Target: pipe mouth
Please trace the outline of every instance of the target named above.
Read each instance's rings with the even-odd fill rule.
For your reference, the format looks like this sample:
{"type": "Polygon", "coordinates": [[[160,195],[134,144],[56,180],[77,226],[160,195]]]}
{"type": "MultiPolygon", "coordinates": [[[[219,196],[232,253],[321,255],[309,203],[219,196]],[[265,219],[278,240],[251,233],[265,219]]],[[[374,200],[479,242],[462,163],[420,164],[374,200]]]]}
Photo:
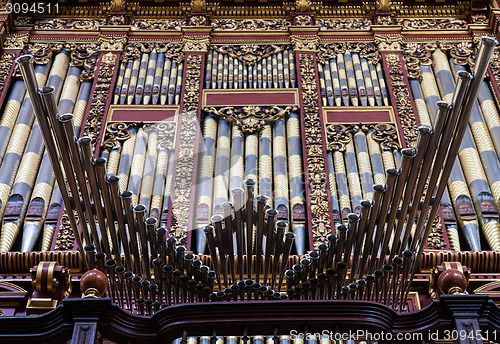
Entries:
{"type": "Polygon", "coordinates": [[[132,192],[128,190],[126,190],[120,193],[120,197],[124,199],[128,199],[132,197],[132,192]]]}
{"type": "Polygon", "coordinates": [[[103,252],[99,252],[98,254],[97,252],[95,256],[96,260],[100,260],[105,258],[105,254],[103,252]]]}
{"type": "Polygon", "coordinates": [[[260,195],[256,197],[256,201],[259,203],[263,203],[267,202],[268,198],[268,197],[264,195],[260,195]]]}
{"type": "Polygon", "coordinates": [[[451,109],[453,107],[452,104],[449,103],[444,101],[439,101],[438,100],[437,105],[439,108],[447,110],[447,109],[451,109]]]}
{"type": "Polygon", "coordinates": [[[285,238],[290,240],[294,240],[295,238],[295,234],[292,232],[288,232],[285,234],[285,238]]]}
{"type": "Polygon", "coordinates": [[[337,228],[337,231],[343,232],[347,232],[348,229],[347,228],[344,224],[340,224],[337,228]]]}
{"type": "Polygon", "coordinates": [[[311,264],[311,263],[310,259],[306,258],[304,258],[300,260],[300,264],[303,266],[310,266],[311,264]]]}
{"type": "Polygon", "coordinates": [[[231,191],[233,195],[240,195],[244,193],[244,190],[242,188],[236,187],[237,188],[233,188],[231,191]]]}
{"type": "Polygon", "coordinates": [[[34,59],[33,55],[29,54],[28,54],[18,57],[15,61],[16,63],[21,64],[25,64],[30,62],[34,59]]]}
{"type": "Polygon", "coordinates": [[[318,249],[321,251],[327,251],[328,249],[328,245],[326,243],[322,243],[318,245],[318,249]]]}
{"type": "Polygon", "coordinates": [[[139,204],[135,206],[133,210],[135,211],[133,212],[145,212],[146,208],[144,205],[140,204],[139,204]]]}
{"type": "Polygon", "coordinates": [[[327,235],[327,240],[330,242],[336,242],[337,238],[335,234],[331,233],[327,235]]]}
{"type": "Polygon", "coordinates": [[[201,260],[197,259],[195,259],[192,264],[192,267],[195,268],[199,268],[202,264],[201,260]]]}
{"type": "Polygon", "coordinates": [[[209,233],[213,233],[214,229],[214,227],[210,225],[209,225],[205,227],[204,228],[204,233],[208,234],[209,233]]]}
{"type": "Polygon", "coordinates": [[[54,93],[55,92],[55,88],[52,86],[45,86],[37,90],[40,95],[49,95],[54,93]]]}
{"type": "Polygon", "coordinates": [[[350,283],[348,287],[350,291],[351,290],[352,291],[357,289],[358,287],[359,286],[355,283],[350,283]]]}
{"type": "Polygon", "coordinates": [[[58,115],[58,120],[63,123],[66,123],[72,121],[74,116],[73,115],[73,114],[68,113],[64,113],[66,114],[58,115]]]}
{"type": "Polygon", "coordinates": [[[374,272],[375,278],[379,278],[384,276],[384,272],[381,270],[377,270],[374,272]]]}
{"type": "Polygon", "coordinates": [[[293,270],[286,270],[285,272],[285,276],[290,278],[293,277],[294,277],[295,273],[293,270]]]}
{"type": "Polygon", "coordinates": [[[85,137],[81,137],[78,141],[79,144],[82,145],[87,145],[91,144],[92,140],[93,139],[87,136],[83,136],[85,137]]]}
{"type": "Polygon", "coordinates": [[[393,270],[393,266],[390,264],[385,264],[383,267],[384,271],[389,272],[393,270]]]}
{"type": "Polygon", "coordinates": [[[412,158],[416,156],[416,153],[413,149],[409,148],[405,148],[401,150],[401,152],[404,158],[405,157],[412,158]]]}
{"type": "Polygon", "coordinates": [[[184,260],[189,261],[193,261],[194,259],[194,254],[189,252],[185,254],[184,259],[184,260]]]}
{"type": "Polygon", "coordinates": [[[432,128],[430,126],[424,125],[422,125],[417,128],[417,130],[418,130],[420,134],[431,134],[432,132],[432,128]]]}
{"type": "Polygon", "coordinates": [[[365,279],[367,283],[368,282],[374,282],[375,278],[373,275],[367,275],[365,279]]]}
{"type": "Polygon", "coordinates": [[[403,261],[400,257],[394,257],[392,261],[394,265],[395,264],[398,265],[402,264],[402,260],[403,261]]]}
{"type": "Polygon", "coordinates": [[[156,234],[161,236],[165,235],[167,231],[166,228],[163,227],[159,227],[158,229],[157,227],[156,234]]]}
{"type": "Polygon", "coordinates": [[[376,192],[380,192],[380,193],[385,191],[385,186],[380,184],[376,184],[374,185],[373,186],[373,190],[376,192]]]}
{"type": "Polygon", "coordinates": [[[499,44],[497,40],[491,37],[486,36],[482,36],[481,39],[483,44],[489,47],[494,47],[498,45],[499,44]]]}
{"type": "Polygon", "coordinates": [[[118,183],[120,178],[115,175],[109,175],[107,178],[107,183],[111,184],[118,183]]]}
{"type": "Polygon", "coordinates": [[[216,214],[211,217],[211,222],[214,223],[218,223],[222,221],[223,219],[222,215],[216,214]]]}
{"type": "Polygon", "coordinates": [[[115,268],[115,272],[121,274],[125,272],[125,268],[122,266],[118,266],[115,268]]]}
{"type": "Polygon", "coordinates": [[[132,278],[132,282],[136,283],[140,283],[142,282],[142,278],[139,276],[135,276],[132,278]]]}
{"type": "Polygon", "coordinates": [[[155,266],[161,266],[163,264],[163,260],[161,259],[156,258],[152,260],[152,265],[155,266]]]}
{"type": "Polygon", "coordinates": [[[357,282],[358,286],[364,286],[366,285],[366,281],[363,279],[359,279],[357,282]]]}
{"type": "Polygon", "coordinates": [[[177,253],[184,253],[186,251],[186,247],[182,246],[178,246],[178,248],[177,246],[175,250],[176,252],[177,253]]]}
{"type": "Polygon", "coordinates": [[[405,250],[403,253],[403,257],[406,258],[411,258],[413,254],[412,253],[410,250],[405,250]]]}
{"type": "Polygon", "coordinates": [[[127,279],[132,279],[133,275],[134,274],[130,271],[126,271],[125,273],[124,271],[123,277],[127,279]]]}
{"type": "Polygon", "coordinates": [[[252,179],[247,179],[243,181],[243,184],[248,187],[254,186],[256,183],[256,181],[252,179]]]}
{"type": "Polygon", "coordinates": [[[92,253],[94,251],[95,247],[94,245],[88,245],[84,247],[84,250],[89,253],[92,253]]]}
{"type": "Polygon", "coordinates": [[[107,160],[107,159],[100,157],[93,159],[93,164],[96,166],[102,166],[106,164],[107,160]]]}
{"type": "Polygon", "coordinates": [[[158,221],[155,217],[148,217],[146,220],[146,224],[149,225],[156,225],[158,221]]]}
{"type": "Polygon", "coordinates": [[[271,216],[272,217],[277,216],[277,211],[275,209],[271,208],[269,209],[267,209],[266,212],[267,216],[271,216]]]}
{"type": "Polygon", "coordinates": [[[284,221],[280,221],[277,223],[277,227],[284,228],[288,227],[287,226],[287,223],[284,221]]]}
{"type": "Polygon", "coordinates": [[[473,79],[473,78],[472,74],[466,71],[459,71],[457,74],[459,78],[465,80],[469,80],[473,79]]]}
{"type": "Polygon", "coordinates": [[[173,271],[173,266],[171,265],[165,265],[162,267],[162,271],[166,273],[173,271]]]}
{"type": "Polygon", "coordinates": [[[112,267],[116,265],[116,261],[112,259],[110,259],[106,261],[105,264],[106,267],[112,267]]]}
{"type": "Polygon", "coordinates": [[[227,209],[232,209],[232,203],[230,202],[224,202],[220,205],[224,210],[227,209]]]}
{"type": "Polygon", "coordinates": [[[172,245],[176,243],[177,241],[177,239],[175,237],[171,236],[169,236],[166,241],[167,241],[167,244],[171,244],[172,245]]]}
{"type": "Polygon", "coordinates": [[[338,270],[342,270],[347,268],[347,266],[344,262],[340,261],[338,263],[337,261],[336,267],[338,270]]]}
{"type": "Polygon", "coordinates": [[[395,176],[399,175],[399,170],[394,168],[390,168],[386,170],[386,173],[391,176],[395,176]]]}
{"type": "Polygon", "coordinates": [[[216,276],[216,275],[215,271],[210,270],[209,272],[208,270],[207,277],[210,278],[215,278],[216,276]]]}
{"type": "Polygon", "coordinates": [[[355,222],[359,220],[359,216],[358,215],[354,213],[350,213],[349,215],[348,213],[348,220],[354,222],[355,222]]]}

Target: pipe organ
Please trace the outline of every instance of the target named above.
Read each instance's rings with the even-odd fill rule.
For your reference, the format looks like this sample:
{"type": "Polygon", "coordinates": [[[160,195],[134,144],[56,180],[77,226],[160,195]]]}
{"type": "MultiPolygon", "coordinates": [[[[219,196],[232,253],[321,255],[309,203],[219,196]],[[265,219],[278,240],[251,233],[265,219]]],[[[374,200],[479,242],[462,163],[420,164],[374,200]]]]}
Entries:
{"type": "Polygon", "coordinates": [[[39,4],[34,14],[30,1],[0,3],[0,342],[94,343],[261,344],[426,342],[431,343],[494,343],[500,327],[500,216],[500,69],[498,47],[499,4],[495,1],[327,1],[257,2],[171,1],[81,0],[77,7],[64,0],[55,5],[39,4]]]}

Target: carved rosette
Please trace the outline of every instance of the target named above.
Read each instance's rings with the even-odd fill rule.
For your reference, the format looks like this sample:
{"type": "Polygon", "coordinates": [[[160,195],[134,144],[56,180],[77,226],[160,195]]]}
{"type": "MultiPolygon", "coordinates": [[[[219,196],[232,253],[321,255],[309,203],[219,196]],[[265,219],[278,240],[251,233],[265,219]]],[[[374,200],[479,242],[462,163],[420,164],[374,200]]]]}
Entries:
{"type": "Polygon", "coordinates": [[[321,44],[319,48],[318,59],[320,63],[327,63],[332,58],[336,58],[338,54],[345,54],[346,51],[350,51],[352,53],[359,53],[360,58],[365,58],[369,61],[376,65],[380,60],[380,56],[379,52],[376,47],[373,43],[357,42],[338,42],[340,43],[321,44]]]}
{"type": "Polygon", "coordinates": [[[326,237],[331,231],[328,195],[326,187],[326,168],[323,153],[323,143],[318,100],[318,90],[313,55],[309,54],[300,54],[299,57],[303,103],[304,111],[305,135],[307,154],[308,183],[310,199],[310,208],[312,220],[312,228],[313,240],[316,242],[326,242],[326,237]]]}
{"type": "Polygon", "coordinates": [[[220,53],[227,54],[231,57],[237,59],[245,65],[250,66],[254,65],[258,63],[263,59],[278,53],[282,52],[286,49],[290,49],[290,45],[276,45],[273,44],[269,45],[236,45],[216,46],[212,46],[209,48],[220,53]]]}
{"type": "Polygon", "coordinates": [[[214,107],[207,107],[202,110],[208,113],[214,114],[238,125],[243,132],[248,133],[252,133],[260,131],[261,127],[267,123],[269,123],[290,113],[290,111],[294,111],[299,108],[292,106],[280,107],[275,105],[273,106],[249,106],[237,107],[229,106],[218,109],[214,107]]]}
{"type": "Polygon", "coordinates": [[[90,110],[85,124],[84,135],[92,137],[92,142],[95,143],[99,134],[101,127],[103,118],[106,111],[106,104],[109,97],[110,87],[116,60],[116,55],[111,53],[107,53],[102,60],[95,89],[92,95],[90,110]]]}
{"type": "Polygon", "coordinates": [[[199,130],[197,120],[197,112],[200,94],[200,84],[202,55],[188,55],[186,62],[186,70],[185,87],[183,99],[183,109],[181,118],[179,143],[178,150],[178,155],[176,163],[175,186],[173,204],[173,214],[175,219],[170,233],[174,235],[181,244],[185,245],[187,241],[187,234],[189,219],[189,213],[191,194],[191,190],[193,182],[193,174],[196,133],[199,130]]]}
{"type": "Polygon", "coordinates": [[[398,54],[386,54],[385,58],[389,71],[389,75],[396,106],[403,131],[404,138],[408,147],[415,147],[418,134],[415,116],[413,112],[410,95],[404,75],[402,71],[403,69],[402,62],[398,54]]]}
{"type": "Polygon", "coordinates": [[[2,54],[0,58],[0,94],[2,93],[5,86],[5,83],[9,74],[10,69],[12,66],[14,62],[15,54],[13,53],[7,52],[2,54]]]}

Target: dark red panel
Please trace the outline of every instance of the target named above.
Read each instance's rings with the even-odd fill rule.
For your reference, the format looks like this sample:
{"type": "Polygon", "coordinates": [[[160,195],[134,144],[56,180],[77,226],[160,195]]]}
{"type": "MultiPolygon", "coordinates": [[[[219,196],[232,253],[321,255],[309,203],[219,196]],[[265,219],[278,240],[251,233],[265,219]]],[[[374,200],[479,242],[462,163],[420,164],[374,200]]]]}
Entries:
{"type": "Polygon", "coordinates": [[[230,105],[296,105],[297,101],[295,97],[295,93],[274,91],[267,93],[250,93],[252,92],[244,93],[240,92],[210,93],[204,94],[206,100],[205,105],[211,106],[230,105]]]}
{"type": "Polygon", "coordinates": [[[152,111],[151,109],[146,110],[124,109],[117,109],[115,108],[113,112],[110,120],[112,121],[129,122],[133,121],[138,122],[152,122],[168,120],[173,121],[176,114],[176,110],[172,109],[165,109],[156,111],[152,111]]]}
{"type": "Polygon", "coordinates": [[[388,111],[371,111],[363,112],[365,111],[355,112],[329,111],[326,112],[327,122],[330,123],[361,123],[378,122],[376,123],[385,122],[392,122],[390,115],[388,111]]]}

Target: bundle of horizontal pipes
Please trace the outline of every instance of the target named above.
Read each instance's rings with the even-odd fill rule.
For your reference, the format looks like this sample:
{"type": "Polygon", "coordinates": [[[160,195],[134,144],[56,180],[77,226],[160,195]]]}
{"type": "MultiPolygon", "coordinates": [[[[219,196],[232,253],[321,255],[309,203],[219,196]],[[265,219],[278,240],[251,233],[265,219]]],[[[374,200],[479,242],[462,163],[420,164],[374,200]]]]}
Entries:
{"type": "Polygon", "coordinates": [[[238,188],[232,188],[232,202],[225,202],[221,204],[223,215],[213,215],[211,219],[212,224],[205,227],[204,229],[211,258],[211,263],[216,273],[218,289],[232,295],[232,300],[245,300],[271,299],[276,300],[289,298],[286,294],[280,293],[285,271],[288,265],[293,243],[296,235],[291,231],[287,231],[287,222],[277,220],[278,211],[267,205],[269,198],[263,195],[254,197],[254,190],[257,183],[252,179],[246,179],[243,183],[246,189],[238,188]]]}
{"type": "MultiPolygon", "coordinates": [[[[458,72],[457,86],[450,103],[438,101],[435,127],[420,126],[416,149],[402,149],[402,160],[400,169],[387,169],[385,185],[377,184],[373,186],[373,201],[361,201],[361,212],[348,215],[348,225],[339,224],[336,234],[328,235],[328,244],[323,243],[287,270],[289,251],[287,241],[283,247],[283,234],[280,227],[286,228],[286,223],[276,226],[274,218],[275,209],[266,209],[267,196],[253,196],[254,180],[246,180],[246,204],[243,209],[243,189],[233,189],[233,204],[227,202],[224,207],[224,216],[216,215],[212,217],[212,225],[205,228],[214,270],[218,273],[218,284],[220,288],[241,283],[260,283],[260,271],[264,249],[262,244],[265,236],[266,240],[263,281],[265,286],[271,272],[270,286],[280,292],[282,283],[286,277],[286,296],[291,299],[351,299],[372,300],[385,303],[395,309],[404,310],[410,287],[414,277],[451,172],[494,47],[498,44],[496,40],[484,36],[477,58],[473,75],[463,71],[458,72]],[[256,272],[252,276],[252,261],[247,257],[247,280],[243,281],[243,253],[254,254],[256,272]],[[238,264],[232,264],[233,232],[235,232],[238,264]],[[280,254],[284,254],[279,269],[280,254]],[[255,238],[251,236],[256,225],[255,238]],[[235,282],[237,274],[241,282],[235,282]],[[246,252],[244,245],[246,230],[246,252]]],[[[293,233],[287,232],[287,240],[293,241],[293,233]]]]}

